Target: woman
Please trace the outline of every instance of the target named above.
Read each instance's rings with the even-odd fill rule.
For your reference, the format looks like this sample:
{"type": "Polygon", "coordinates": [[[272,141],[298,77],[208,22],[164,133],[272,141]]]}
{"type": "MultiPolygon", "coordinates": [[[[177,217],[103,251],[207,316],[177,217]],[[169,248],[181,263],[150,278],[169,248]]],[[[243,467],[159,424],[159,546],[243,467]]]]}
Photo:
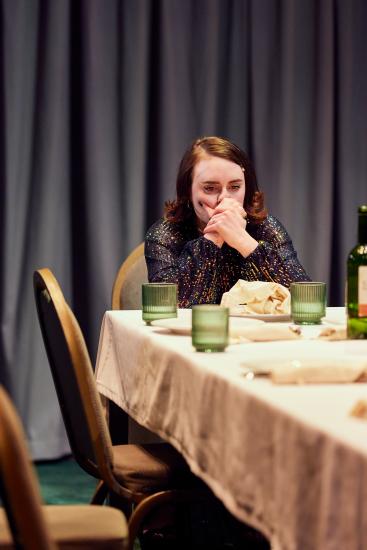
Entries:
{"type": "Polygon", "coordinates": [[[274,281],[289,287],[291,282],[310,280],[299,262],[288,233],[277,219],[268,214],[264,206],[263,193],[259,192],[255,173],[246,154],[230,141],[217,137],[205,137],[194,142],[186,152],[180,164],[177,179],[177,196],[175,201],[165,203],[165,217],[159,220],[148,230],[145,241],[145,252],[149,282],[174,282],[178,284],[179,307],[186,308],[202,303],[220,303],[222,294],[227,291],[240,279],[248,280],[274,281]]]}

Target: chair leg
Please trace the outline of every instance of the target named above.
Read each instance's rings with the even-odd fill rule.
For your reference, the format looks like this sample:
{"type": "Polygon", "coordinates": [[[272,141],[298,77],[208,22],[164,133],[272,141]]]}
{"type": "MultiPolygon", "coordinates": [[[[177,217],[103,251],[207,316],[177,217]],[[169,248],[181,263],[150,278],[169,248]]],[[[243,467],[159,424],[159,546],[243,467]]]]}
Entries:
{"type": "Polygon", "coordinates": [[[103,480],[99,480],[98,482],[95,490],[90,503],[93,505],[100,505],[104,503],[106,499],[108,492],[108,488],[104,481],[103,480]]]}
{"type": "Polygon", "coordinates": [[[127,519],[128,521],[132,513],[132,502],[128,501],[127,499],[120,496],[113,492],[109,492],[107,501],[108,505],[118,509],[122,511],[127,519]]]}
{"type": "Polygon", "coordinates": [[[167,490],[149,496],[139,503],[135,508],[128,522],[129,536],[129,541],[128,550],[133,550],[134,542],[140,531],[143,522],[149,513],[150,513],[158,506],[165,504],[174,502],[175,503],[193,499],[192,498],[192,493],[183,494],[183,491],[167,490]]]}

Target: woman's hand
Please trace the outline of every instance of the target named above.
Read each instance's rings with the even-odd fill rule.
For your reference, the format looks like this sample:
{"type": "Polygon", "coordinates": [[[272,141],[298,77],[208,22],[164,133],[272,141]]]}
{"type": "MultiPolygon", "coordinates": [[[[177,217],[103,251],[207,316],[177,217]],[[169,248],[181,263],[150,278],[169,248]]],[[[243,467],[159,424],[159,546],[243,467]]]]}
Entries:
{"type": "MultiPolygon", "coordinates": [[[[210,230],[205,231],[207,227],[207,226],[203,229],[204,237],[208,240],[212,241],[215,245],[221,248],[224,242],[224,240],[216,231],[210,230]]],[[[202,203],[202,207],[207,213],[209,220],[213,216],[215,209],[206,204],[202,203]]]]}
{"type": "Polygon", "coordinates": [[[216,234],[231,247],[237,249],[245,258],[258,246],[258,242],[249,235],[246,230],[246,213],[240,203],[231,198],[224,198],[211,213],[210,219],[204,230],[204,235],[208,238],[216,234]]]}

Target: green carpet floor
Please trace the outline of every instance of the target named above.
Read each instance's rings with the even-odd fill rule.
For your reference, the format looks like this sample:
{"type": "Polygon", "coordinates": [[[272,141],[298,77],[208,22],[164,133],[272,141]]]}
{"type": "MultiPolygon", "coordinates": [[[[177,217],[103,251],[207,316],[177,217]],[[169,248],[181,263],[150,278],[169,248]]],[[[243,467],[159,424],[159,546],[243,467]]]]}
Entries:
{"type": "Polygon", "coordinates": [[[54,461],[40,462],[36,463],[36,469],[39,478],[43,500],[47,504],[80,504],[89,503],[94,492],[97,481],[83,471],[75,461],[70,456],[66,458],[54,461]]]}
{"type": "MultiPolygon", "coordinates": [[[[235,520],[225,509],[220,502],[214,500],[209,504],[193,504],[180,511],[176,530],[179,534],[174,542],[159,539],[147,541],[141,544],[136,540],[133,550],[204,550],[208,549],[215,550],[270,550],[268,543],[258,532],[235,520]]],[[[39,478],[43,500],[47,504],[78,504],[89,503],[96,485],[96,480],[84,472],[70,456],[59,460],[36,463],[36,470],[39,478]]]]}
{"type": "MultiPolygon", "coordinates": [[[[59,460],[39,462],[35,464],[37,474],[40,482],[42,498],[45,504],[89,504],[95,489],[97,481],[85,472],[79,466],[72,457],[66,457],[59,460]]],[[[134,550],[142,550],[138,540],[134,545],[134,550]]]]}

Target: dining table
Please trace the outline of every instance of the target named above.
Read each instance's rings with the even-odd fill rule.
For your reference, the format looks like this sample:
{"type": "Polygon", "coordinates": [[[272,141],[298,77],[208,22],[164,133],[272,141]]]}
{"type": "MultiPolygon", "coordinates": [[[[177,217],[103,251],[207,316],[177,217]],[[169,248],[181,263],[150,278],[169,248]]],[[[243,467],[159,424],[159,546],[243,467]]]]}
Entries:
{"type": "MultiPolygon", "coordinates": [[[[345,321],[345,308],[328,308],[322,325],[299,327],[299,338],[258,341],[241,338],[232,339],[225,351],[220,353],[200,353],[192,346],[190,310],[180,311],[176,322],[155,321],[150,326],[143,322],[141,310],[106,311],[102,321],[95,374],[98,391],[142,426],[174,446],[184,457],[193,473],[202,479],[235,518],[260,530],[269,540],[273,550],[361,550],[367,547],[367,414],[354,414],[367,404],[367,386],[363,375],[350,382],[332,381],[332,376],[323,384],[300,379],[297,383],[278,383],[272,375],[275,367],[284,364],[296,369],[308,362],[332,373],[333,364],[344,365],[347,371],[354,363],[367,366],[367,341],[341,339],[331,340],[320,338],[321,330],[327,327],[344,327],[345,321]]],[[[230,321],[236,329],[250,322],[249,317],[231,317],[230,321]]],[[[286,319],[272,326],[292,326],[291,321],[286,319]]],[[[258,318],[259,334],[263,329],[258,318]]]]}

